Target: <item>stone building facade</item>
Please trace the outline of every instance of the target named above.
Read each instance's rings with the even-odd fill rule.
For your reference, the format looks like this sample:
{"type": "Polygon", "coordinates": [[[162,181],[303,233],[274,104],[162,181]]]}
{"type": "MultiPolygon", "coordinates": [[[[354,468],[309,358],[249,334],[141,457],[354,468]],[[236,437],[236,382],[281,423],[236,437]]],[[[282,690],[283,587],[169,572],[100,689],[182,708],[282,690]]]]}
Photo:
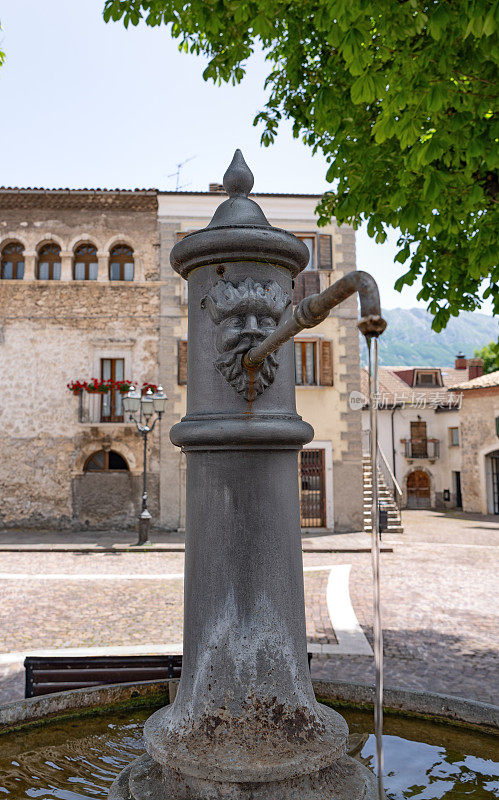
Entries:
{"type": "MultiPolygon", "coordinates": [[[[134,426],[121,420],[118,397],[103,399],[98,395],[73,396],[66,387],[71,380],[107,377],[102,371],[117,370],[117,377],[157,383],[160,303],[159,252],[157,245],[157,200],[156,191],[116,191],[0,190],[1,319],[0,364],[0,484],[0,524],[14,526],[108,526],[128,524],[138,512],[143,455],[134,426]]],[[[153,439],[150,482],[152,507],[158,509],[159,455],[157,440],[153,439]]]]}
{"type": "MultiPolygon", "coordinates": [[[[392,486],[390,478],[394,478],[401,490],[401,506],[411,508],[450,508],[463,506],[463,485],[465,478],[462,467],[465,448],[460,429],[460,411],[462,400],[459,384],[483,373],[483,361],[477,358],[467,358],[461,353],[456,358],[454,367],[440,367],[432,365],[379,367],[378,428],[381,464],[386,484],[392,486]]],[[[369,413],[367,402],[362,413],[364,433],[363,439],[365,452],[368,453],[368,437],[369,413]]],[[[368,370],[362,370],[362,385],[364,396],[368,394],[368,370]]]]}
{"type": "MultiPolygon", "coordinates": [[[[0,190],[0,302],[1,312],[0,457],[0,526],[76,527],[133,527],[141,504],[142,444],[134,425],[119,414],[119,397],[107,400],[96,394],[73,395],[67,388],[68,381],[113,377],[162,385],[168,397],[167,410],[151,437],[148,482],[150,506],[154,521],[168,531],[185,525],[185,465],[183,455],[169,443],[169,429],[185,414],[187,355],[187,284],[170,268],[170,250],[182,234],[206,225],[225,196],[220,186],[212,185],[209,192],[106,191],[94,190],[0,190]]],[[[361,416],[349,407],[348,396],[360,386],[357,302],[355,296],[333,311],[319,327],[295,339],[297,412],[315,427],[315,437],[301,457],[302,526],[355,530],[362,529],[361,416]]],[[[314,211],[319,195],[253,195],[272,224],[300,235],[310,250],[309,268],[295,280],[295,300],[321,290],[355,267],[355,235],[350,227],[333,224],[318,231],[314,211]]]]}
{"type": "MultiPolygon", "coordinates": [[[[315,428],[315,437],[301,457],[302,527],[324,527],[339,530],[361,530],[363,525],[362,486],[361,416],[350,408],[348,400],[350,392],[359,389],[360,379],[357,299],[353,297],[332,312],[321,325],[295,338],[295,361],[297,369],[297,411],[315,428]]],[[[170,408],[161,431],[160,503],[162,524],[168,527],[183,527],[185,511],[183,505],[185,474],[184,457],[168,442],[168,427],[185,414],[186,401],[187,285],[170,267],[170,251],[180,236],[208,225],[216,208],[225,198],[223,190],[215,183],[209,192],[159,192],[158,203],[161,275],[163,295],[160,344],[160,374],[177,374],[177,385],[170,387],[170,408]]],[[[272,225],[291,231],[302,238],[310,249],[310,265],[295,281],[295,300],[324,289],[344,274],[356,268],[354,231],[349,227],[334,224],[318,230],[315,211],[319,195],[257,194],[250,195],[259,204],[272,225]]]]}
{"type": "Polygon", "coordinates": [[[460,384],[454,388],[462,392],[462,404],[460,412],[460,429],[462,444],[463,510],[468,512],[499,515],[499,370],[460,384]]]}

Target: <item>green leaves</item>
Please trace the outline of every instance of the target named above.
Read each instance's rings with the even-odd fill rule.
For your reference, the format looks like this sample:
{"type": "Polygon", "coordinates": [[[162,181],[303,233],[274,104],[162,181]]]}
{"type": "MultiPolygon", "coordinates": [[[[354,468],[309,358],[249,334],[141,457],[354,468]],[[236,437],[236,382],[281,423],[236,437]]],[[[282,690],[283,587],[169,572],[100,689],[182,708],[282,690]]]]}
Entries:
{"type": "Polygon", "coordinates": [[[475,357],[482,358],[484,363],[483,365],[484,373],[487,374],[499,369],[499,339],[496,341],[492,341],[487,345],[474,351],[475,357]]]}
{"type": "Polygon", "coordinates": [[[440,2],[436,7],[429,20],[429,30],[432,37],[438,41],[441,37],[445,29],[451,20],[450,6],[445,2],[440,2]]]}
{"type": "Polygon", "coordinates": [[[362,58],[362,50],[364,42],[364,37],[362,31],[354,27],[349,29],[341,42],[340,47],[342,54],[346,62],[349,63],[362,58]]]}
{"type": "Polygon", "coordinates": [[[474,309],[488,292],[499,314],[498,220],[499,178],[499,124],[496,120],[499,0],[444,0],[424,5],[414,0],[241,0],[105,0],[104,19],[135,25],[143,16],[148,25],[168,24],[183,49],[207,55],[206,80],[238,82],[242,79],[246,60],[256,46],[264,49],[270,69],[265,86],[269,98],[254,122],[262,126],[262,144],[274,143],[282,118],[291,120],[293,133],[315,151],[323,153],[328,163],[326,178],[335,190],[325,194],[318,207],[319,224],[324,224],[334,216],[339,223],[350,223],[355,227],[366,220],[369,235],[382,242],[389,226],[402,230],[395,262],[407,266],[395,285],[398,290],[422,277],[421,297],[435,317],[434,330],[440,329],[460,309],[474,309]]]}
{"type": "Polygon", "coordinates": [[[426,174],[423,185],[423,198],[430,201],[436,201],[440,194],[445,189],[445,184],[438,171],[432,169],[426,174]]]}
{"type": "Polygon", "coordinates": [[[374,78],[368,73],[366,73],[357,78],[351,86],[350,93],[352,100],[355,104],[364,103],[370,103],[374,101],[376,96],[376,88],[374,78]]]}
{"type": "Polygon", "coordinates": [[[432,85],[430,88],[425,101],[426,107],[429,111],[439,111],[446,103],[448,99],[448,86],[446,91],[446,88],[442,83],[432,85]]]}
{"type": "Polygon", "coordinates": [[[409,259],[410,255],[410,248],[409,244],[406,244],[396,255],[394,259],[394,261],[399,263],[403,263],[409,259]]]}

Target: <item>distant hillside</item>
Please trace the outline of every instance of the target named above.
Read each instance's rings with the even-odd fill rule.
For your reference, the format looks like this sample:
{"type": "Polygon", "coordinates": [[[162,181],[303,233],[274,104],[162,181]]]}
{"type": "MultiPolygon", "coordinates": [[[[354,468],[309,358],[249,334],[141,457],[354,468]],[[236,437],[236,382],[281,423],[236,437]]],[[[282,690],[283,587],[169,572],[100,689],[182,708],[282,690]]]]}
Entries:
{"type": "MultiPolygon", "coordinates": [[[[453,366],[456,354],[461,350],[468,357],[473,357],[475,349],[497,339],[499,332],[499,319],[479,313],[463,312],[456,318],[452,318],[445,329],[439,334],[431,330],[431,315],[419,308],[407,309],[383,309],[383,315],[388,323],[387,330],[380,339],[380,365],[420,365],[453,366]]],[[[361,352],[363,365],[366,360],[366,350],[362,345],[361,352]]]]}

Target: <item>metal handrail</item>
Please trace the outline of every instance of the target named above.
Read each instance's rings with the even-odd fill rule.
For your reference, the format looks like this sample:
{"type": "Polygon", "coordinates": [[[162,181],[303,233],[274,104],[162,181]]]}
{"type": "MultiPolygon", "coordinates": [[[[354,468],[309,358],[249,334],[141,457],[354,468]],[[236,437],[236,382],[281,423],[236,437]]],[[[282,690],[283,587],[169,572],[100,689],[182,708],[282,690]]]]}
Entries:
{"type": "MultiPolygon", "coordinates": [[[[378,466],[383,472],[383,476],[388,489],[392,486],[391,492],[394,501],[398,508],[401,509],[403,492],[394,474],[382,449],[378,442],[378,454],[380,457],[378,460],[378,466]]],[[[362,450],[363,454],[369,454],[370,450],[370,434],[369,430],[362,430],[362,450]]]]}
{"type": "MultiPolygon", "coordinates": [[[[392,471],[384,453],[379,444],[378,445],[378,453],[381,457],[381,460],[388,475],[391,483],[393,487],[393,494],[394,500],[398,508],[402,507],[401,506],[402,498],[402,490],[396,479],[396,478],[392,471]]],[[[386,481],[386,474],[385,476],[384,476],[386,481]]]]}

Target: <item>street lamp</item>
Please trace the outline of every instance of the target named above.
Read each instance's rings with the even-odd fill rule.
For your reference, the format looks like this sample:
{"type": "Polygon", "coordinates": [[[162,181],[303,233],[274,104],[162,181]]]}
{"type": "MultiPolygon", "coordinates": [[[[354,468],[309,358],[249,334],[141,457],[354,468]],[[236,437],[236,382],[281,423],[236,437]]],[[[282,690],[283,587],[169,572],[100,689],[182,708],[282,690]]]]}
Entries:
{"type": "Polygon", "coordinates": [[[142,508],[139,517],[139,537],[137,545],[146,544],[149,540],[149,532],[151,521],[151,515],[147,507],[147,438],[166,409],[167,396],[160,385],[154,394],[149,388],[144,395],[132,385],[129,391],[123,398],[123,410],[135,424],[138,431],[143,440],[143,479],[142,508]],[[140,412],[138,421],[134,415],[140,412]]]}

